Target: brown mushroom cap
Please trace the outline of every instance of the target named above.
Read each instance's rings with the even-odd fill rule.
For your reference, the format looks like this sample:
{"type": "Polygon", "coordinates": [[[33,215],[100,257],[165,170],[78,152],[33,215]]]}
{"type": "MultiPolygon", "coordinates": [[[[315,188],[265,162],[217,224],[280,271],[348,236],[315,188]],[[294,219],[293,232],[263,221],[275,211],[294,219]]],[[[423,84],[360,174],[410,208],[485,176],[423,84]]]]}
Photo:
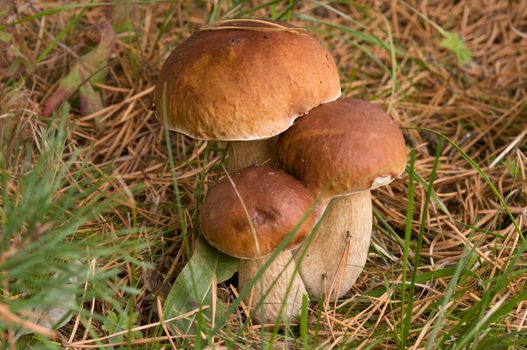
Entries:
{"type": "Polygon", "coordinates": [[[329,52],[314,38],[304,31],[296,30],[290,25],[280,24],[283,28],[277,27],[277,22],[240,20],[225,25],[231,27],[242,27],[246,29],[226,29],[197,31],[179,45],[170,55],[162,67],[156,86],[155,99],[159,117],[163,110],[163,92],[166,86],[166,107],[168,124],[170,128],[197,139],[220,140],[226,141],[263,139],[277,135],[291,126],[296,118],[322,103],[334,100],[340,95],[339,77],[335,63],[329,52]]]}
{"type": "Polygon", "coordinates": [[[315,200],[314,196],[297,180],[282,171],[266,167],[250,166],[231,176],[240,197],[239,197],[228,178],[223,178],[209,190],[202,205],[199,219],[201,231],[204,236],[212,246],[229,255],[239,258],[251,259],[266,255],[272,252],[295,226],[305,219],[290,242],[287,248],[293,248],[302,243],[314,224],[319,211],[315,210],[306,218],[309,211],[315,200]],[[258,241],[259,255],[249,221],[250,217],[258,241]],[[249,219],[239,198],[241,197],[249,215],[249,219]]]}
{"type": "Polygon", "coordinates": [[[364,100],[349,98],[344,98],[316,107],[280,137],[277,144],[277,156],[286,171],[297,178],[316,193],[329,184],[326,194],[331,197],[374,188],[387,184],[403,172],[406,164],[406,150],[403,135],[397,126],[382,109],[364,100]]]}

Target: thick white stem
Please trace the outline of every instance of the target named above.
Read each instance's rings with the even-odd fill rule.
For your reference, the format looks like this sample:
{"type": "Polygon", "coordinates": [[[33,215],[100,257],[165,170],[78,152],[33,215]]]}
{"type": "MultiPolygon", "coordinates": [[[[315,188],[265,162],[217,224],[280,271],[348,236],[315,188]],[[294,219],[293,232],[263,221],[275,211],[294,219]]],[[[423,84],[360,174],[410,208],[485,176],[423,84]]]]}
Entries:
{"type": "MultiPolygon", "coordinates": [[[[307,293],[298,272],[294,273],[296,262],[292,261],[286,268],[287,262],[292,258],[292,253],[288,250],[280,253],[263,274],[261,279],[254,285],[249,297],[245,301],[248,306],[252,308],[257,304],[276,278],[276,283],[263,302],[263,307],[253,313],[253,320],[257,323],[274,324],[277,320],[282,303],[286,303],[281,319],[281,323],[287,323],[291,321],[291,317],[298,315],[301,308],[302,295],[307,293]],[[290,294],[286,293],[288,287],[291,282],[290,294]]],[[[277,161],[275,155],[275,149],[276,137],[270,139],[255,141],[238,141],[229,143],[226,163],[228,171],[232,173],[251,165],[264,165],[277,168],[277,161]]],[[[266,257],[255,260],[241,260],[239,271],[239,290],[242,290],[256,273],[266,257]]]]}
{"type": "MultiPolygon", "coordinates": [[[[295,267],[295,262],[292,258],[292,254],[290,250],[282,252],[275,258],[259,280],[255,283],[249,296],[245,301],[251,312],[251,316],[254,322],[258,324],[274,325],[281,314],[280,323],[287,323],[291,322],[293,318],[299,315],[301,310],[302,296],[307,293],[303,283],[298,273],[294,271],[295,267]],[[256,306],[261,302],[260,307],[256,306]],[[269,291],[267,295],[263,296],[269,291]]],[[[247,286],[248,282],[258,271],[268,258],[255,259],[257,260],[241,260],[239,270],[238,284],[240,291],[247,286]]]]}
{"type": "Polygon", "coordinates": [[[300,273],[305,286],[311,297],[318,298],[324,295],[330,300],[335,300],[347,293],[351,288],[362,271],[367,259],[372,229],[372,208],[370,191],[364,191],[332,199],[319,223],[313,240],[306,251],[304,246],[295,251],[295,257],[298,261],[305,252],[303,259],[301,263],[300,273]]]}

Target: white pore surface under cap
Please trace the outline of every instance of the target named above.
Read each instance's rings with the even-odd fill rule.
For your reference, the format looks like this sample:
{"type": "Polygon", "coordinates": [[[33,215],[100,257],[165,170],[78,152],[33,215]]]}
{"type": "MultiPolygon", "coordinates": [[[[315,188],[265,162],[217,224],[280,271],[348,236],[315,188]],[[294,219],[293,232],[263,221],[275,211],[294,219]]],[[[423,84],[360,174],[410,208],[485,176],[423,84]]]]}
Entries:
{"type": "Polygon", "coordinates": [[[372,184],[371,189],[375,189],[379,187],[384,186],[392,182],[394,178],[391,176],[380,176],[375,178],[372,184]]]}

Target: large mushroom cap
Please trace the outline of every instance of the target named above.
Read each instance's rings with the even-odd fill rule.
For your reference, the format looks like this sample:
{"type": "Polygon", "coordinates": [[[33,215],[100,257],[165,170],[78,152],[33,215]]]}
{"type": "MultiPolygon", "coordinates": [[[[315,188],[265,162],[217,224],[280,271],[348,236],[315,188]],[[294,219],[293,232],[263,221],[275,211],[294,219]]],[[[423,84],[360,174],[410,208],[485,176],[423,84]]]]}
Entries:
{"type": "Polygon", "coordinates": [[[266,167],[251,166],[243,169],[239,173],[233,174],[231,178],[237,190],[235,190],[228,178],[224,178],[210,189],[202,205],[199,219],[201,231],[210,244],[224,253],[239,258],[251,259],[267,255],[272,252],[295,226],[305,220],[295,233],[287,248],[293,248],[302,243],[314,224],[319,210],[309,211],[315,200],[314,196],[298,181],[289,175],[279,170],[266,167]],[[251,222],[258,242],[259,254],[251,227],[251,222]],[[243,206],[247,209],[248,216],[243,206]]]}
{"type": "Polygon", "coordinates": [[[382,109],[364,100],[349,98],[344,98],[320,106],[314,109],[279,138],[277,145],[277,155],[280,162],[286,170],[315,192],[322,190],[328,185],[326,193],[330,196],[336,196],[363,190],[369,190],[389,183],[404,171],[406,163],[406,150],[403,136],[398,127],[382,109]]]}
{"type": "Polygon", "coordinates": [[[174,50],[163,65],[156,86],[155,99],[159,117],[164,109],[162,100],[166,100],[167,121],[170,128],[194,138],[226,141],[263,139],[277,135],[291,126],[296,118],[322,103],[334,100],[340,95],[340,85],[336,65],[329,52],[314,38],[303,31],[292,26],[269,21],[239,20],[226,23],[227,27],[240,27],[240,29],[205,29],[194,33],[174,50]]]}

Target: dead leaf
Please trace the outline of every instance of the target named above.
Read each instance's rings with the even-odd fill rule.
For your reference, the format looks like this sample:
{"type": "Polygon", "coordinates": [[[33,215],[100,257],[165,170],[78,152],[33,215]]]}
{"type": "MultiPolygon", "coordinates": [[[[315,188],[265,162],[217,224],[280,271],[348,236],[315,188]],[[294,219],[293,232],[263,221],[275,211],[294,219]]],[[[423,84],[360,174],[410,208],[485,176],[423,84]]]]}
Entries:
{"type": "Polygon", "coordinates": [[[43,115],[48,116],[62,103],[71,97],[75,91],[80,90],[81,115],[86,115],[95,112],[103,107],[102,100],[99,93],[93,88],[92,83],[95,80],[101,80],[101,73],[107,64],[115,44],[116,38],[114,30],[109,22],[103,22],[100,27],[100,42],[96,48],[80,58],[68,75],[61,80],[58,87],[47,100],[43,111],[43,115]]]}

